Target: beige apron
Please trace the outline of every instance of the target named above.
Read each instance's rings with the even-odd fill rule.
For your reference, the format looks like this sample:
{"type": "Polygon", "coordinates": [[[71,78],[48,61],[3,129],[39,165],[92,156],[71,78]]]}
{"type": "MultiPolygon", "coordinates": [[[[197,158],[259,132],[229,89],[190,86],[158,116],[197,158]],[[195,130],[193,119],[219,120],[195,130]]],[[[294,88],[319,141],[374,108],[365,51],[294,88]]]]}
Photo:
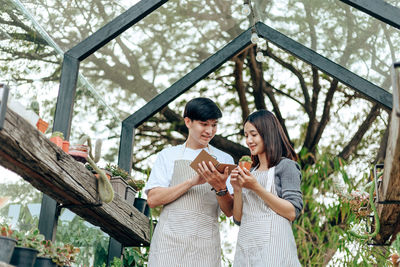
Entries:
{"type": "MultiPolygon", "coordinates": [[[[298,259],[297,253],[297,249],[292,231],[291,222],[287,219],[279,215],[267,206],[263,200],[255,193],[251,190],[243,188],[242,198],[243,202],[241,225],[239,230],[233,267],[296,267],[301,266],[298,259]]],[[[268,191],[277,195],[274,182],[275,178],[275,166],[266,171],[252,171],[252,173],[260,184],[268,191]]]]}
{"type": "MultiPolygon", "coordinates": [[[[217,267],[221,266],[221,251],[218,219],[219,213],[219,206],[215,194],[208,183],[194,186],[176,200],[164,206],[161,214],[151,242],[148,266],[153,267],[173,267],[177,266],[198,267],[217,267]]],[[[188,160],[176,160],[174,164],[174,169],[170,186],[174,186],[194,177],[197,173],[188,165],[192,162],[188,160]]]]}

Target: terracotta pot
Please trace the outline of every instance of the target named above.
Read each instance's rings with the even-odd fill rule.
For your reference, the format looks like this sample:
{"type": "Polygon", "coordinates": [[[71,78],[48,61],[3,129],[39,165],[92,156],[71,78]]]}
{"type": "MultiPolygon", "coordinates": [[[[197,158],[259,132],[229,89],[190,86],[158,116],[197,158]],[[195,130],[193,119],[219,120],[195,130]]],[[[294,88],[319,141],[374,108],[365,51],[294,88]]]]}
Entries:
{"type": "Polygon", "coordinates": [[[62,147],[63,151],[67,153],[69,152],[69,148],[70,144],[69,141],[65,140],[63,140],[62,147]]]}
{"type": "MultiPolygon", "coordinates": [[[[111,173],[109,171],[102,169],[101,169],[105,174],[108,179],[111,180],[111,173]]],[[[93,172],[96,178],[99,178],[99,174],[94,171],[95,172],[93,172]]]]}
{"type": "Polygon", "coordinates": [[[243,168],[241,169],[246,168],[248,170],[250,170],[252,163],[250,162],[245,161],[241,161],[240,163],[239,161],[239,167],[243,168]]]}
{"type": "Polygon", "coordinates": [[[69,154],[76,160],[80,162],[85,163],[87,162],[88,152],[88,146],[86,145],[74,144],[70,144],[69,150],[68,153],[69,154]]]}
{"type": "Polygon", "coordinates": [[[51,142],[55,143],[58,147],[62,148],[63,146],[63,139],[61,137],[57,136],[53,137],[51,137],[50,140],[51,142]]]}
{"type": "Polygon", "coordinates": [[[36,124],[37,129],[43,133],[45,133],[45,132],[47,129],[49,124],[41,119],[40,117],[38,121],[36,124]]]}

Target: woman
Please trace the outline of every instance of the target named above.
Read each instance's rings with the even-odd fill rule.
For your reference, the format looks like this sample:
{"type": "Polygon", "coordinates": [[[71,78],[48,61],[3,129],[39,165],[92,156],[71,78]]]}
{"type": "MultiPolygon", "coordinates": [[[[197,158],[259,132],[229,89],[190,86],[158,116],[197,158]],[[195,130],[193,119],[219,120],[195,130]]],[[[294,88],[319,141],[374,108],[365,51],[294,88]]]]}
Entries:
{"type": "Polygon", "coordinates": [[[234,191],[234,204],[233,213],[234,219],[240,226],[234,261],[234,266],[246,266],[250,267],[261,266],[300,266],[297,254],[297,250],[291,226],[291,222],[299,215],[303,207],[300,185],[301,178],[300,167],[296,162],[297,156],[284,133],[283,129],[274,115],[266,110],[260,110],[249,115],[244,124],[244,131],[247,144],[250,150],[253,162],[251,171],[246,169],[236,168],[231,175],[231,181],[234,191]]]}

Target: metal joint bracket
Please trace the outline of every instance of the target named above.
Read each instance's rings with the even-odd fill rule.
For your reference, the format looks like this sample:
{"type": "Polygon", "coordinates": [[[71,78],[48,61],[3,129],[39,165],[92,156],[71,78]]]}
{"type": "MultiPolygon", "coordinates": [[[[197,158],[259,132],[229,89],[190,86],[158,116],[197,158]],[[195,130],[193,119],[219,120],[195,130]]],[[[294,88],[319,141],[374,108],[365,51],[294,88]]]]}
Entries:
{"type": "Polygon", "coordinates": [[[9,92],[9,87],[5,84],[0,83],[0,92],[2,91],[1,101],[0,106],[0,130],[3,129],[4,123],[7,107],[8,98],[9,92]]]}

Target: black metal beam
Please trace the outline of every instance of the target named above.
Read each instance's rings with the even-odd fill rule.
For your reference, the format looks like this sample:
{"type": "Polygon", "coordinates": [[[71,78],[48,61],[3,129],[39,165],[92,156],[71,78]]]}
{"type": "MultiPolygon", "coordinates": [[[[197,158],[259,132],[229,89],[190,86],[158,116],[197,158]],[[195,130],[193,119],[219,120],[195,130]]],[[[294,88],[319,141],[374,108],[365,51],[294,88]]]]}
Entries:
{"type": "Polygon", "coordinates": [[[58,216],[57,211],[57,202],[50,197],[45,194],[43,194],[39,218],[38,228],[40,232],[40,233],[44,235],[46,240],[52,240],[54,241],[55,234],[55,230],[57,225],[58,216]]]}
{"type": "Polygon", "coordinates": [[[64,54],[64,58],[62,68],[61,78],[59,91],[56,106],[55,116],[54,120],[53,131],[59,131],[63,133],[66,140],[70,140],[69,139],[72,117],[73,108],[76,88],[77,81],[79,68],[79,61],[75,58],[67,54],[64,54]]]}
{"type": "Polygon", "coordinates": [[[251,29],[248,29],[233,40],[220,50],[211,56],[194,69],[172,85],[172,86],[162,92],[133,114],[126,118],[123,122],[132,127],[136,128],[179,96],[188,90],[197,83],[215,70],[231,58],[250,44],[251,29]]]}
{"type": "Polygon", "coordinates": [[[392,109],[392,94],[350,71],[338,64],[324,57],[312,50],[286,36],[261,22],[256,23],[256,29],[258,34],[267,40],[304,61],[312,65],[350,87],[364,95],[371,100],[381,104],[388,109],[392,109]]]}
{"type": "Polygon", "coordinates": [[[155,10],[163,4],[169,0],[142,0],[117,17],[81,42],[74,47],[70,49],[67,53],[81,61],[83,60],[95,52],[104,45],[113,39],[133,25],[155,10]]]}
{"type": "Polygon", "coordinates": [[[131,172],[132,162],[133,149],[134,129],[131,125],[127,125],[129,124],[123,122],[122,124],[119,150],[118,161],[118,166],[122,169],[126,170],[129,174],[131,172]]]}
{"type": "Polygon", "coordinates": [[[113,263],[114,258],[116,258],[120,259],[123,252],[123,246],[117,241],[114,238],[110,237],[109,242],[108,251],[107,262],[106,266],[111,266],[112,261],[113,263]]]}
{"type": "Polygon", "coordinates": [[[379,20],[380,20],[396,28],[400,29],[400,9],[381,0],[339,0],[372,16],[379,20]]]}

